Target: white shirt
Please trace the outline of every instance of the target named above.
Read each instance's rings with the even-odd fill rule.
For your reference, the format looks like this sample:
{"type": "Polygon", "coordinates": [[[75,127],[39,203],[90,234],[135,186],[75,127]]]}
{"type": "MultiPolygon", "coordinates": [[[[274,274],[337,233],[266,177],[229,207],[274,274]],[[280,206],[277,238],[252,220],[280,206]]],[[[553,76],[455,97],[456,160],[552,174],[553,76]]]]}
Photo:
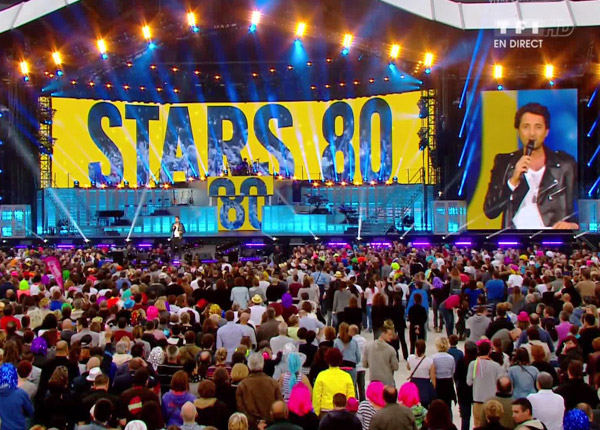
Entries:
{"type": "Polygon", "coordinates": [[[507,283],[509,287],[522,287],[523,281],[523,277],[519,274],[510,274],[507,283]]]}
{"type": "Polygon", "coordinates": [[[430,369],[433,364],[433,359],[430,357],[418,357],[414,354],[410,354],[407,361],[410,368],[410,372],[414,378],[422,378],[429,379],[430,375],[429,373],[430,369]],[[419,364],[423,358],[423,361],[420,366],[419,364]]]}
{"type": "Polygon", "coordinates": [[[555,393],[549,389],[541,390],[537,393],[528,395],[527,398],[532,404],[532,411],[533,417],[543,422],[547,426],[548,430],[563,430],[563,420],[565,409],[563,397],[555,393]]]}
{"type": "MultiPolygon", "coordinates": [[[[541,181],[546,169],[544,165],[540,170],[536,171],[529,169],[524,175],[528,185],[529,189],[512,220],[517,229],[540,229],[549,228],[544,225],[537,202],[541,181]]],[[[513,192],[515,189],[509,181],[508,184],[510,188],[513,192]]]]}

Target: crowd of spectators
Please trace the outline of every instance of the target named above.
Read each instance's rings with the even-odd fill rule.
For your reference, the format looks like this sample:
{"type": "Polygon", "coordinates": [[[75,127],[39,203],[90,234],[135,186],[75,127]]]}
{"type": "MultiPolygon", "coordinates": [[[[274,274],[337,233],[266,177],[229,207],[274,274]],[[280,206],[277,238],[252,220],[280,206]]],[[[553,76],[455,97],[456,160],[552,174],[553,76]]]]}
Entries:
{"type": "Polygon", "coordinates": [[[165,248],[152,249],[146,261],[114,261],[107,252],[96,248],[66,250],[31,248],[0,251],[0,430],[50,429],[201,430],[403,429],[450,430],[476,428],[486,430],[521,429],[575,430],[599,428],[600,332],[597,307],[600,301],[600,262],[596,253],[580,250],[539,248],[480,250],[449,246],[418,248],[397,243],[382,249],[361,245],[331,248],[319,244],[278,249],[261,262],[203,262],[190,258],[171,262],[165,248]]]}

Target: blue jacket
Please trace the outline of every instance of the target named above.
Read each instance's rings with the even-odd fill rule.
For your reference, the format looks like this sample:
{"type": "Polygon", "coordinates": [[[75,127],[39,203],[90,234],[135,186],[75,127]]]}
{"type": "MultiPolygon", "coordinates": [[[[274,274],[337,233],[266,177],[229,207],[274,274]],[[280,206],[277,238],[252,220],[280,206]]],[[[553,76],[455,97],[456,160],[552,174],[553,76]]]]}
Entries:
{"type": "Polygon", "coordinates": [[[188,401],[193,403],[196,397],[189,392],[177,393],[170,391],[163,395],[162,400],[162,408],[163,416],[166,426],[167,427],[173,425],[180,426],[183,424],[183,420],[180,414],[182,406],[188,401]]]}
{"type": "Polygon", "coordinates": [[[26,430],[26,417],[32,417],[34,412],[33,405],[29,396],[25,391],[19,388],[12,389],[8,388],[0,388],[0,410],[1,430],[26,430]]]}

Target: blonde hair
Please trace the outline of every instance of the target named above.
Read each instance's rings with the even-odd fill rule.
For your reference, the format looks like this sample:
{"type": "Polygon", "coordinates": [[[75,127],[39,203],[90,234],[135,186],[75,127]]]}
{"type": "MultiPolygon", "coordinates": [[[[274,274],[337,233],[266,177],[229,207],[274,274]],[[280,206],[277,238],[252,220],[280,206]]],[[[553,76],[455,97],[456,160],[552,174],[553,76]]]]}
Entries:
{"type": "Polygon", "coordinates": [[[499,420],[502,416],[504,412],[503,405],[499,402],[495,400],[488,400],[485,404],[484,408],[485,416],[488,421],[495,418],[499,420]]]}
{"type": "Polygon", "coordinates": [[[440,337],[435,340],[435,345],[439,353],[440,352],[446,352],[448,351],[450,346],[448,338],[444,337],[440,337]]]}
{"type": "Polygon", "coordinates": [[[228,422],[228,430],[248,430],[249,426],[247,417],[243,413],[237,412],[231,415],[228,422]]]}
{"type": "Polygon", "coordinates": [[[232,383],[235,383],[240,381],[246,378],[249,374],[249,370],[247,366],[245,364],[241,363],[236,363],[233,367],[231,371],[231,377],[232,383]]]}
{"type": "Polygon", "coordinates": [[[228,353],[226,348],[222,347],[218,349],[217,350],[215,354],[215,361],[218,362],[224,363],[227,359],[227,355],[228,353]]]}

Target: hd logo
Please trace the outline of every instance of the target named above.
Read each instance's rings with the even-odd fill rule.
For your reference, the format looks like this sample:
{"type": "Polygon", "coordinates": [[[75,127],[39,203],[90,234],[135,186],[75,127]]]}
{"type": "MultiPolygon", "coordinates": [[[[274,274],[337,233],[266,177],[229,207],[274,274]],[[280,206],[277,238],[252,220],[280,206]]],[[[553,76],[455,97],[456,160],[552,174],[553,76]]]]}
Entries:
{"type": "Polygon", "coordinates": [[[218,227],[219,231],[261,230],[262,210],[268,196],[273,195],[273,176],[263,177],[227,177],[209,178],[208,187],[209,197],[217,199],[218,213],[218,227]]]}

